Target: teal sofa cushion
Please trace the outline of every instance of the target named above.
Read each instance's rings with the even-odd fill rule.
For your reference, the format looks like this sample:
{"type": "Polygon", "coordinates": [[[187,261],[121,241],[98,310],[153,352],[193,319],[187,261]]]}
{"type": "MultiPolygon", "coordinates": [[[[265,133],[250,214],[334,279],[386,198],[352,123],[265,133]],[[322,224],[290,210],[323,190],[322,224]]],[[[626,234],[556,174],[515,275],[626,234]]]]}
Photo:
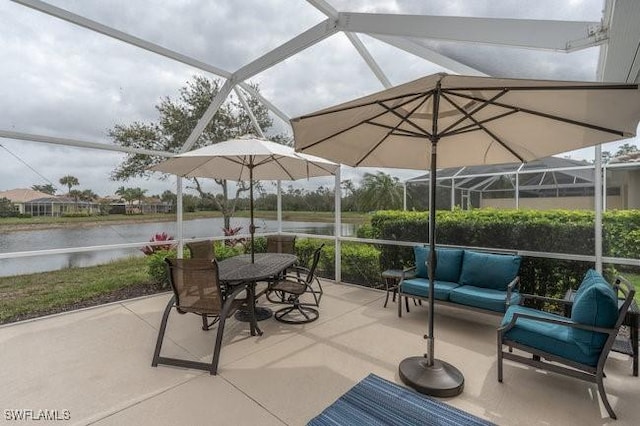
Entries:
{"type": "MultiPolygon", "coordinates": [[[[586,325],[607,328],[613,328],[619,316],[618,304],[617,297],[613,289],[599,273],[592,271],[595,273],[588,273],[587,281],[584,288],[578,292],[573,302],[571,318],[574,322],[586,325]]],[[[608,336],[606,334],[584,330],[574,329],[573,336],[577,343],[585,352],[594,354],[600,352],[608,336]]]]}
{"type": "MultiPolygon", "coordinates": [[[[592,366],[596,366],[598,361],[599,353],[585,353],[574,338],[571,327],[548,323],[545,323],[527,319],[518,319],[514,327],[504,334],[505,338],[533,348],[541,350],[561,357],[592,366]]],[[[512,305],[508,309],[501,323],[502,327],[511,321],[513,314],[517,312],[534,316],[555,319],[569,322],[568,318],[561,316],[518,305],[512,305]]]]}
{"type": "Polygon", "coordinates": [[[504,255],[476,252],[468,250],[464,250],[461,274],[458,282],[462,285],[466,285],[504,291],[507,289],[509,283],[515,279],[519,271],[521,260],[521,256],[511,255],[504,255]]]}
{"type": "MultiPolygon", "coordinates": [[[[402,282],[401,287],[402,293],[423,297],[428,297],[429,293],[429,280],[425,278],[414,278],[402,282]]],[[[442,300],[446,301],[449,300],[449,292],[460,285],[456,283],[436,280],[434,283],[434,299],[442,300]]]]}
{"type": "MultiPolygon", "coordinates": [[[[457,287],[451,290],[449,296],[449,301],[456,303],[496,312],[505,312],[506,308],[506,292],[504,291],[466,285],[457,287]]],[[[517,293],[512,293],[510,303],[515,304],[519,303],[521,296],[517,293]]]]}
{"type": "MultiPolygon", "coordinates": [[[[436,263],[435,280],[449,282],[458,282],[463,258],[464,251],[460,249],[436,248],[436,263]]],[[[428,272],[426,263],[428,262],[430,249],[425,246],[414,246],[414,253],[416,265],[416,277],[421,278],[428,278],[428,272]]]]}

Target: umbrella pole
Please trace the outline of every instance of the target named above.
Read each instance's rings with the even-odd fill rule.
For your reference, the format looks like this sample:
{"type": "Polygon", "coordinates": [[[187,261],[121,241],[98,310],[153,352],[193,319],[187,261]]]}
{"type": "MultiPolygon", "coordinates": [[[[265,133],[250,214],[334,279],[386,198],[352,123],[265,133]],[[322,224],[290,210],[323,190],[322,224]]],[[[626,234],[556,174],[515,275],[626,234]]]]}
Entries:
{"type": "Polygon", "coordinates": [[[462,391],[464,386],[464,377],[458,369],[449,363],[434,358],[434,285],[436,266],[435,235],[436,207],[437,146],[439,139],[437,129],[437,120],[439,108],[440,83],[438,83],[434,96],[433,130],[431,140],[430,189],[429,214],[429,245],[430,249],[428,262],[429,288],[429,313],[428,334],[424,336],[427,341],[427,349],[428,353],[423,356],[415,356],[404,359],[399,366],[399,376],[404,383],[423,394],[439,397],[451,397],[459,395],[462,391]]]}
{"type": "Polygon", "coordinates": [[[254,220],[254,205],[253,182],[253,165],[250,165],[249,171],[250,179],[250,228],[249,226],[250,234],[251,263],[253,264],[255,255],[254,235],[255,231],[254,220]]]}

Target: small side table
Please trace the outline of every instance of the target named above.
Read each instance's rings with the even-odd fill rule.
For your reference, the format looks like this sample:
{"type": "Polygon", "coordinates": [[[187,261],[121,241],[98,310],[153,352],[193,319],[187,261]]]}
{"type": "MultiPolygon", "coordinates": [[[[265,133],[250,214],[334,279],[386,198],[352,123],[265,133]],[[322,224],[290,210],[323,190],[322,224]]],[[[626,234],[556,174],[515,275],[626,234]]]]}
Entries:
{"type": "MultiPolygon", "coordinates": [[[[393,293],[392,301],[395,302],[398,288],[398,286],[403,277],[403,270],[399,269],[389,269],[384,271],[381,275],[384,280],[385,284],[386,296],[385,301],[383,307],[387,307],[390,292],[394,292],[393,293]]],[[[412,272],[408,272],[404,274],[408,278],[414,278],[416,273],[412,272]]]]}
{"type": "MultiPolygon", "coordinates": [[[[633,376],[638,377],[639,373],[639,338],[640,316],[640,309],[634,299],[631,303],[622,325],[629,327],[629,336],[618,336],[615,341],[611,350],[628,355],[632,357],[633,370],[632,371],[633,376]]],[[[572,302],[575,297],[575,291],[570,289],[566,293],[564,299],[572,302]]],[[[571,307],[565,307],[565,316],[571,316],[571,307]]],[[[619,306],[623,303],[619,300],[619,306]]]]}

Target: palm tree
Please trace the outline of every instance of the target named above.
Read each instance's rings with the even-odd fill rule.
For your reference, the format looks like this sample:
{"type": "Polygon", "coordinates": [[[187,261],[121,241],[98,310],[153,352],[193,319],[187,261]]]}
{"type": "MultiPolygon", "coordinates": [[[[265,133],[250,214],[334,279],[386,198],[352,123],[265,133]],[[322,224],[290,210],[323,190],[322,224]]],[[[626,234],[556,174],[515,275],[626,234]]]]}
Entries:
{"type": "Polygon", "coordinates": [[[33,185],[32,184],[31,189],[51,195],[55,195],[56,189],[53,185],[49,183],[50,184],[38,185],[33,185]]]}
{"type": "Polygon", "coordinates": [[[402,187],[399,182],[399,179],[383,172],[377,172],[376,174],[368,173],[365,174],[362,181],[362,192],[359,200],[360,208],[366,211],[382,210],[387,209],[400,209],[402,205],[403,195],[402,187]]]}
{"type": "Polygon", "coordinates": [[[68,191],[70,194],[72,187],[77,186],[79,185],[79,181],[76,177],[69,175],[60,178],[59,182],[60,184],[68,187],[68,191]]]}

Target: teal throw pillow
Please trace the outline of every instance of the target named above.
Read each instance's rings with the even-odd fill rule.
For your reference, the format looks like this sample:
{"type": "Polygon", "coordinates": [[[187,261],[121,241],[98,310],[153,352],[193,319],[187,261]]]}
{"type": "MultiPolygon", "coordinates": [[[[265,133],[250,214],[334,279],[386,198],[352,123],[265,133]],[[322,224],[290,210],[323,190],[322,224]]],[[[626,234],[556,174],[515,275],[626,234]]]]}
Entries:
{"type": "Polygon", "coordinates": [[[502,255],[465,250],[463,258],[462,267],[459,283],[462,285],[467,285],[503,291],[507,290],[508,284],[514,280],[518,274],[522,257],[514,255],[502,255]]]}

